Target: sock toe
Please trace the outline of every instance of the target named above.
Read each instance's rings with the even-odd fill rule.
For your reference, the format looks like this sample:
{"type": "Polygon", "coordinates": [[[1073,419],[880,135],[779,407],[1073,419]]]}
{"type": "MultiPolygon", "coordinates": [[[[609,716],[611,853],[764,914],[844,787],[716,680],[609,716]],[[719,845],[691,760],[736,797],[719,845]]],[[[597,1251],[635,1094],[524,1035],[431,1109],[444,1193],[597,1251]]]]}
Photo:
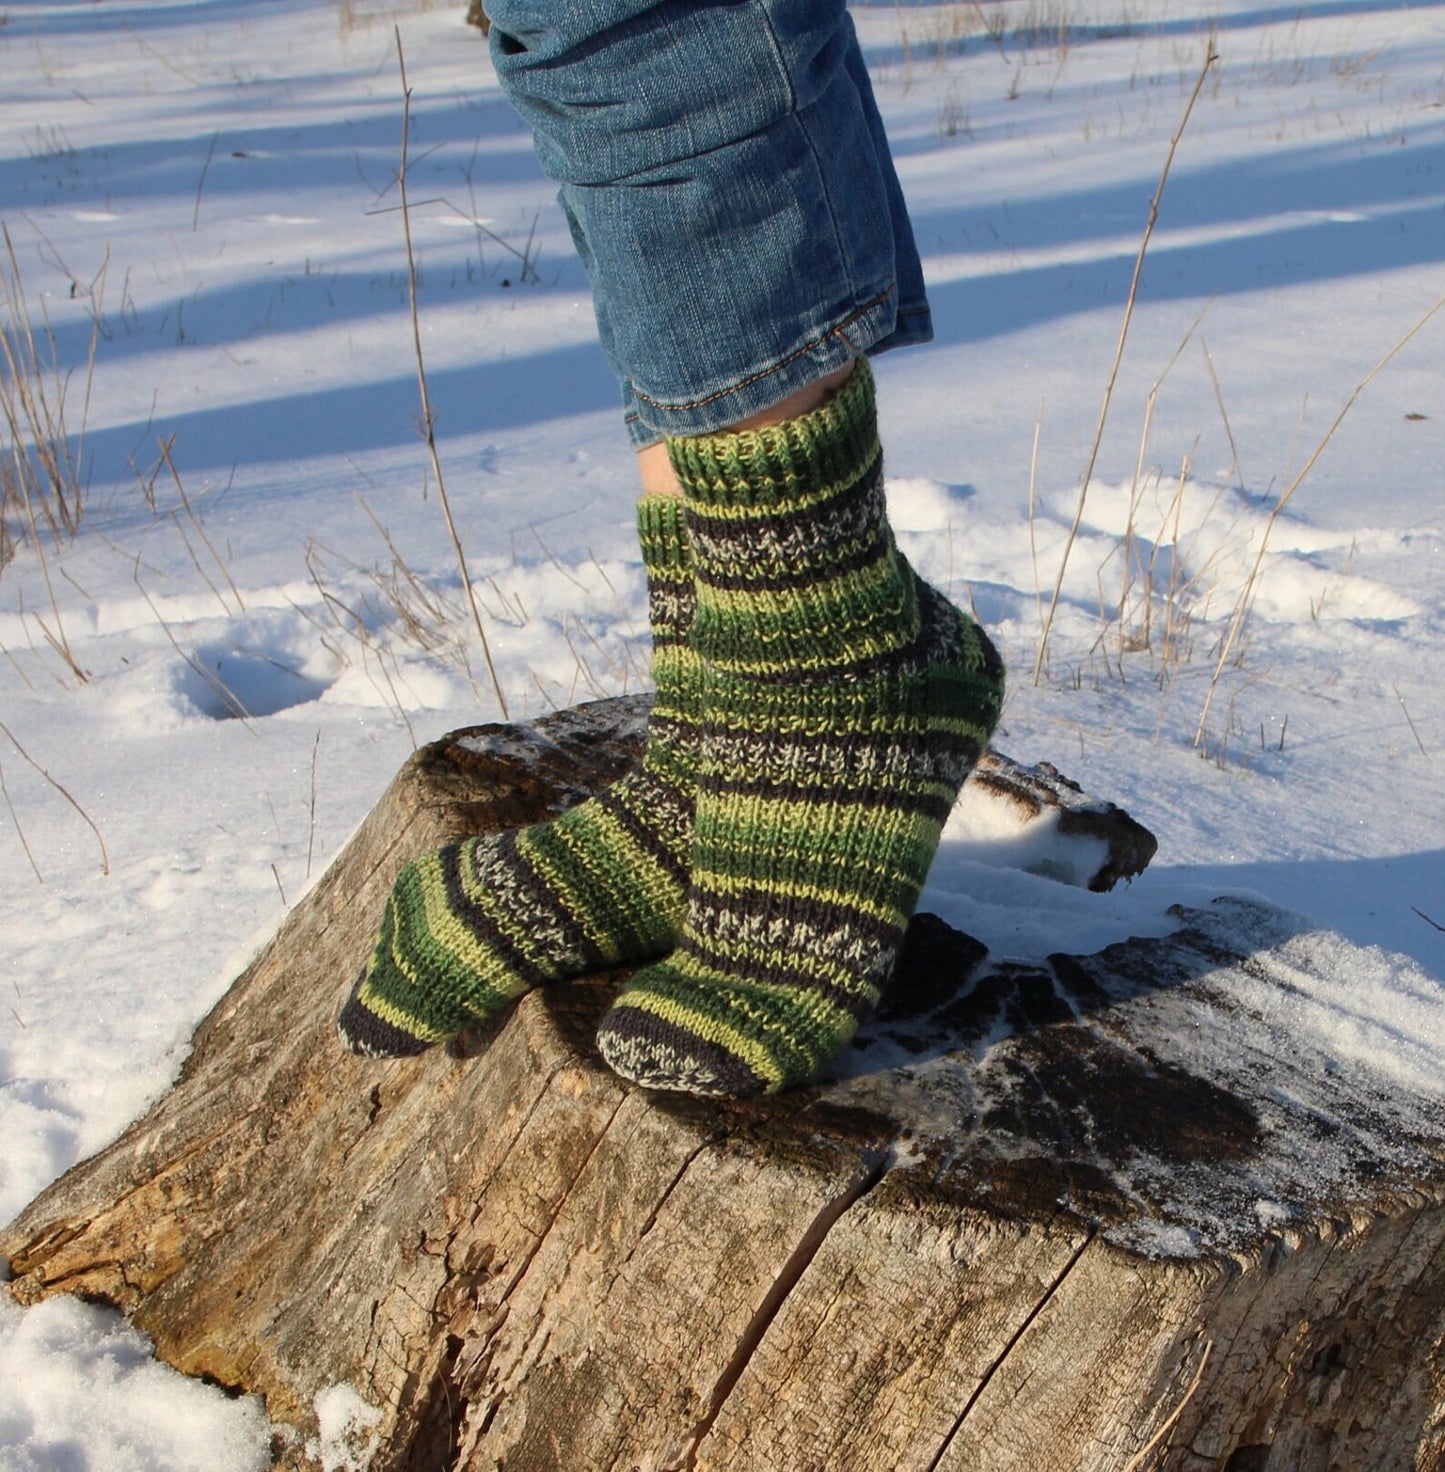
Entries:
{"type": "Polygon", "coordinates": [[[711,1097],[747,1097],[767,1091],[769,1086],[744,1060],[723,1046],[642,1006],[630,1005],[624,997],[604,1018],[597,1035],[598,1046],[609,1067],[621,1077],[646,1088],[711,1097]]]}
{"type": "Polygon", "coordinates": [[[359,1056],[372,1057],[396,1057],[417,1056],[431,1046],[430,1042],[389,1022],[366,1006],[361,997],[362,980],[358,980],[337,1021],[338,1033],[348,1049],[359,1056]]]}

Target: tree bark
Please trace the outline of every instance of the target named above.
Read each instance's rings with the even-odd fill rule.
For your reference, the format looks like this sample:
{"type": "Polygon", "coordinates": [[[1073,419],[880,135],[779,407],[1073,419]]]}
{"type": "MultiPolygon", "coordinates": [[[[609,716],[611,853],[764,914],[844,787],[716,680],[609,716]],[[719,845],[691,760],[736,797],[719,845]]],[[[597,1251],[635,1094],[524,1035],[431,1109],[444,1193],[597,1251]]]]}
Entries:
{"type": "MultiPolygon", "coordinates": [[[[1179,913],[1174,934],[1029,966],[998,961],[935,916],[916,917],[890,998],[830,1083],[770,1100],[723,1104],[648,1095],[607,1072],[590,1038],[621,974],[547,989],[460,1046],[386,1064],[351,1057],[334,1038],[334,1016],[369,946],[390,881],[406,857],[458,835],[534,821],[607,782],[635,756],[644,710],[637,702],[605,702],[528,726],[464,732],[417,753],[331,868],[201,1026],[176,1087],[116,1143],[54,1184],[0,1238],[21,1303],[65,1291],[120,1305],[178,1369],[255,1393],[290,1434],[277,1464],[316,1465],[317,1395],[347,1385],[380,1416],[354,1425],[355,1463],[382,1472],[458,1469],[738,1469],[745,1472],[1132,1469],[1445,1469],[1445,1121],[1438,1100],[1408,1097],[1369,1072],[1331,1077],[1297,1012],[1271,1010],[1341,956],[1293,917],[1235,900],[1179,913]]],[[[1021,832],[1051,827],[1086,858],[1067,877],[1101,886],[1144,867],[1154,840],[1115,808],[1091,802],[1056,773],[991,759],[963,802],[1012,813],[1021,832]]]]}

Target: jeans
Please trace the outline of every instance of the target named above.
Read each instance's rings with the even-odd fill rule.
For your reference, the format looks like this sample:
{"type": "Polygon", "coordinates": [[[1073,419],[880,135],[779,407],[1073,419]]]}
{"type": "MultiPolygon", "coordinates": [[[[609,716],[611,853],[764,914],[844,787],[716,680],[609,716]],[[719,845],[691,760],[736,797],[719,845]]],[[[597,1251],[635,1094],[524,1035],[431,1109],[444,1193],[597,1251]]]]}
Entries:
{"type": "Polygon", "coordinates": [[[862,354],[930,339],[932,329],[917,249],[845,0],[488,0],[492,55],[500,81],[534,133],[540,161],[553,179],[592,285],[601,341],[621,384],[629,432],[638,448],[669,436],[719,431],[773,405],[862,354]]]}

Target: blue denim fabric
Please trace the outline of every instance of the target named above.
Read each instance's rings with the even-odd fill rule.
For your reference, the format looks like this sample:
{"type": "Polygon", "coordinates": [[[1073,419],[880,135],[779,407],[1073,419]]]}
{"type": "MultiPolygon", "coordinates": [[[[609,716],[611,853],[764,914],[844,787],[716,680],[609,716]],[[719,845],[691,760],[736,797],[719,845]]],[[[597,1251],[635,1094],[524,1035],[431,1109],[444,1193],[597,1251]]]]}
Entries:
{"type": "Polygon", "coordinates": [[[851,19],[839,0],[488,0],[493,60],[507,93],[534,131],[540,160],[554,179],[592,285],[602,343],[621,383],[630,433],[639,448],[668,435],[713,433],[765,409],[863,353],[930,339],[932,328],[916,246],[851,19]]]}

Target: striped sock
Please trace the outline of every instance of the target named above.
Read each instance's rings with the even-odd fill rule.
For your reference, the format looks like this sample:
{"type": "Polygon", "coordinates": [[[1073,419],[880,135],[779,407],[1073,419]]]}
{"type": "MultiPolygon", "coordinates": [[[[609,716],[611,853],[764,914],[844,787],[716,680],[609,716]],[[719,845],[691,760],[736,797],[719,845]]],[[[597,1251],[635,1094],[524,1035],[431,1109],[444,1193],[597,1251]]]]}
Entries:
{"type": "Polygon", "coordinates": [[[861,361],[843,389],[819,409],[776,428],[670,442],[673,462],[684,487],[699,594],[692,642],[709,664],[688,912],[676,951],[632,979],[601,1024],[599,1046],[615,1072],[649,1087],[728,1097],[776,1091],[817,1078],[880,999],[959,787],[998,720],[1003,690],[1002,662],[978,627],[917,577],[898,552],[886,522],[871,373],[861,361]]]}
{"type": "Polygon", "coordinates": [[[686,641],[696,601],[681,501],[646,497],[639,504],[639,533],[648,579],[655,695],[642,762],[619,781],[551,822],[453,844],[406,864],[392,888],[376,947],[339,1018],[341,1037],[355,1053],[384,1056],[412,1055],[502,1008],[538,984],[665,955],[674,945],[684,915],[700,726],[702,663],[686,641]]]}

